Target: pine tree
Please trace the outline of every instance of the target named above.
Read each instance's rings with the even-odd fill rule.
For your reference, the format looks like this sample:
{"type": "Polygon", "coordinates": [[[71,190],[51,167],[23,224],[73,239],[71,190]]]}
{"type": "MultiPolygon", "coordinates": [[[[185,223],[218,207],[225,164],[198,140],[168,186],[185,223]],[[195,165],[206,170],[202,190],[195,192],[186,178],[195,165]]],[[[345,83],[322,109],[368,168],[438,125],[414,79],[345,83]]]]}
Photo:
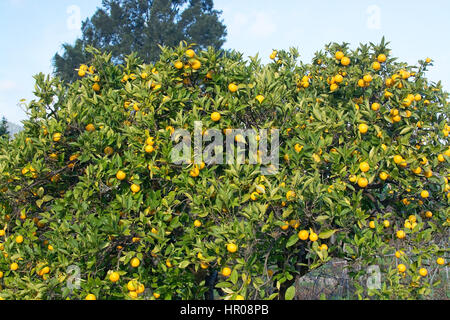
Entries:
{"type": "Polygon", "coordinates": [[[103,0],[102,7],[98,9],[92,17],[82,23],[82,36],[74,45],[63,44],[63,55],[56,54],[53,59],[55,74],[66,81],[72,82],[77,78],[75,69],[81,64],[88,62],[89,56],[84,49],[90,45],[103,51],[112,52],[113,61],[120,63],[123,57],[133,52],[137,52],[139,56],[147,62],[152,62],[156,60],[161,52],[158,45],[169,46],[175,46],[184,40],[190,43],[196,43],[201,50],[209,46],[220,49],[225,42],[226,28],[220,19],[221,11],[214,9],[213,0],[103,0]]]}
{"type": "Polygon", "coordinates": [[[5,117],[3,117],[0,124],[0,137],[9,136],[7,121],[5,117]]]}

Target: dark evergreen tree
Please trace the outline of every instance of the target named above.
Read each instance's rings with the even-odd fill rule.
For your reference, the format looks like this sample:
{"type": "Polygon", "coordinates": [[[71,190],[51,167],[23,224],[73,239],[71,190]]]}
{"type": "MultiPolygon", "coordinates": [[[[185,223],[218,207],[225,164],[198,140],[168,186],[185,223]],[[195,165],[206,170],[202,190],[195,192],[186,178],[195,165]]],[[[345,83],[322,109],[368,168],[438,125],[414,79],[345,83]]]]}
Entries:
{"type": "Polygon", "coordinates": [[[0,137],[3,137],[9,135],[7,121],[5,117],[3,117],[0,124],[0,137]]]}
{"type": "Polygon", "coordinates": [[[146,62],[156,61],[160,52],[159,45],[168,46],[175,46],[184,40],[190,43],[196,43],[200,49],[211,46],[219,50],[225,42],[226,28],[220,19],[221,11],[214,9],[213,0],[102,0],[102,7],[98,9],[92,17],[82,23],[82,37],[76,41],[75,45],[63,44],[63,55],[56,54],[53,59],[55,71],[55,75],[60,76],[63,80],[71,82],[77,78],[75,69],[81,64],[88,61],[89,56],[85,51],[86,46],[90,45],[107,52],[111,52],[114,61],[121,62],[123,57],[133,52],[137,52],[139,57],[143,58],[146,62]]]}

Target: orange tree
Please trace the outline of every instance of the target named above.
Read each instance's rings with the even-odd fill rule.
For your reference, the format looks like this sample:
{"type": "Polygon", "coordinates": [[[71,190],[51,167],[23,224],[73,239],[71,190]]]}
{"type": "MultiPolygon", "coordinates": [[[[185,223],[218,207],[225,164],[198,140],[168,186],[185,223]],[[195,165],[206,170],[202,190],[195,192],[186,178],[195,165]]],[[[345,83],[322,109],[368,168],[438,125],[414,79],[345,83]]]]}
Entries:
{"type": "Polygon", "coordinates": [[[177,48],[163,48],[159,61],[151,66],[130,55],[122,65],[113,64],[111,56],[91,49],[94,59],[78,69],[80,80],[70,85],[41,74],[36,76],[35,99],[27,105],[29,119],[24,122],[24,130],[11,141],[1,140],[0,297],[6,299],[202,299],[218,292],[223,299],[292,299],[296,292],[295,279],[335,257],[347,260],[358,298],[421,298],[431,293],[435,272],[445,264],[448,250],[449,202],[448,102],[441,84],[428,81],[424,74],[432,62],[429,58],[412,67],[393,58],[383,39],[380,45],[363,45],[352,51],[347,44],[330,44],[309,63],[299,62],[297,50],[272,52],[271,63],[264,65],[256,58],[245,59],[237,52],[195,51],[184,43],[177,48]],[[175,144],[171,137],[176,128],[193,130],[195,121],[202,121],[204,128],[229,129],[280,129],[280,168],[275,174],[262,176],[259,164],[174,164],[170,156],[175,144]],[[379,265],[380,286],[366,286],[364,280],[369,266],[379,265]]]}

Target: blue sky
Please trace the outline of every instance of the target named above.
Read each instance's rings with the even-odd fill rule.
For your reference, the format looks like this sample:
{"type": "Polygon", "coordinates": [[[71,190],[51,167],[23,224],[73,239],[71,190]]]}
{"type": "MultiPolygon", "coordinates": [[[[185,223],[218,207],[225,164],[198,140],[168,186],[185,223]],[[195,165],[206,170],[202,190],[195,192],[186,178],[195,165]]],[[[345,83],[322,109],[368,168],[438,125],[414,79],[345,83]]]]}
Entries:
{"type": "MultiPolygon", "coordinates": [[[[428,74],[429,79],[436,82],[442,80],[445,90],[450,91],[450,43],[447,36],[450,31],[450,21],[447,16],[450,11],[450,1],[446,0],[394,0],[343,0],[337,1],[327,0],[317,1],[289,0],[270,1],[262,0],[214,0],[217,9],[223,10],[223,19],[228,28],[226,48],[232,48],[242,52],[247,56],[253,56],[258,52],[266,63],[272,49],[287,49],[294,46],[300,49],[302,60],[309,61],[315,52],[321,49],[329,42],[349,42],[354,49],[359,43],[379,42],[383,34],[391,44],[392,54],[413,65],[420,59],[431,57],[434,61],[434,65],[428,74]]],[[[19,123],[27,116],[17,105],[22,98],[29,100],[33,98],[34,82],[32,76],[40,72],[52,73],[51,59],[64,42],[73,43],[80,34],[77,22],[91,16],[101,4],[101,0],[0,0],[0,60],[3,64],[0,68],[0,116],[4,115],[12,122],[19,123]]]]}

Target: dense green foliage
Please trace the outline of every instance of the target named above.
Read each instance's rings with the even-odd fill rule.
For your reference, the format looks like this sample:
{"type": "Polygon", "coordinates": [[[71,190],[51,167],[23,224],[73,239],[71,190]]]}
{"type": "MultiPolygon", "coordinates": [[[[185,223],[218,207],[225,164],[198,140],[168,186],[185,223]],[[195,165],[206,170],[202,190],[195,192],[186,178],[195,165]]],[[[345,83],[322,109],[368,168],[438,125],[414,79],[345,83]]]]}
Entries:
{"type": "Polygon", "coordinates": [[[1,297],[11,299],[202,299],[211,288],[222,292],[225,299],[292,299],[295,295],[294,279],[336,258],[345,259],[358,297],[385,299],[425,298],[437,281],[432,275],[448,262],[448,239],[450,222],[449,113],[448,95],[440,85],[429,81],[424,75],[433,62],[430,58],[411,66],[392,57],[386,43],[362,45],[352,51],[347,44],[329,44],[310,61],[298,61],[298,50],[273,52],[271,63],[264,65],[256,58],[245,59],[237,52],[222,53],[212,48],[194,51],[185,44],[174,48],[164,47],[156,63],[145,63],[134,54],[126,57],[123,64],[114,63],[111,55],[92,50],[92,66],[79,65],[80,79],[71,84],[39,74],[36,78],[36,99],[28,104],[29,119],[13,141],[0,141],[0,246],[1,297]],[[174,164],[171,157],[174,129],[183,128],[192,133],[195,121],[202,121],[206,138],[210,128],[233,135],[228,129],[280,129],[280,169],[272,175],[261,175],[261,164],[207,164],[200,163],[174,164]],[[372,264],[380,267],[380,287],[368,287],[363,280],[372,264]],[[80,269],[81,286],[71,291],[67,285],[72,265],[80,269]]]}

